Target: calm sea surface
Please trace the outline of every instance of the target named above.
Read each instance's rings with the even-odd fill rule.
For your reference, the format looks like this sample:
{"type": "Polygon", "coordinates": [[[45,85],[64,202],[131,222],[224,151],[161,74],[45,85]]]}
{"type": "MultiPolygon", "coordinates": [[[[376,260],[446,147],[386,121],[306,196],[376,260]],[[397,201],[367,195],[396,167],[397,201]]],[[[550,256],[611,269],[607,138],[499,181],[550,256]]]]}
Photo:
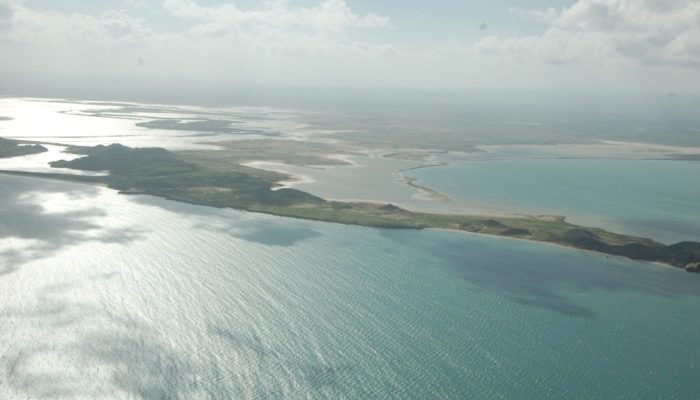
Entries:
{"type": "Polygon", "coordinates": [[[409,175],[418,178],[418,183],[432,188],[448,195],[456,202],[482,208],[486,211],[534,214],[557,214],[567,216],[570,221],[586,225],[604,227],[620,232],[652,238],[669,243],[685,240],[700,241],[700,162],[691,162],[656,160],[556,160],[507,160],[470,162],[442,167],[428,168],[410,171],[409,175]]]}
{"type": "Polygon", "coordinates": [[[692,399],[700,393],[700,347],[696,344],[700,325],[700,277],[674,269],[540,244],[438,231],[381,230],[297,220],[187,205],[145,196],[123,196],[106,189],[35,179],[0,176],[0,397],[4,399],[46,398],[131,399],[297,399],[472,398],[495,399],[556,399],[569,398],[692,399]]]}

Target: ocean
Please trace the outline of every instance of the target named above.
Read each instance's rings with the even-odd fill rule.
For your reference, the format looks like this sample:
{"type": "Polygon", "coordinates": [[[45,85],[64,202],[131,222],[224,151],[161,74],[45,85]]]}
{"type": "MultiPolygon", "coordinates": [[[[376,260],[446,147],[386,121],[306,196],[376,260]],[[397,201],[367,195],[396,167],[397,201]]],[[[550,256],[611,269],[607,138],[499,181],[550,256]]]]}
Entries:
{"type": "Polygon", "coordinates": [[[120,195],[110,189],[32,178],[0,176],[0,393],[4,399],[44,398],[135,399],[390,399],[463,398],[522,399],[600,398],[691,399],[700,392],[697,334],[700,330],[700,278],[677,269],[544,244],[443,231],[385,230],[299,220],[183,204],[153,197],[120,195]]]}

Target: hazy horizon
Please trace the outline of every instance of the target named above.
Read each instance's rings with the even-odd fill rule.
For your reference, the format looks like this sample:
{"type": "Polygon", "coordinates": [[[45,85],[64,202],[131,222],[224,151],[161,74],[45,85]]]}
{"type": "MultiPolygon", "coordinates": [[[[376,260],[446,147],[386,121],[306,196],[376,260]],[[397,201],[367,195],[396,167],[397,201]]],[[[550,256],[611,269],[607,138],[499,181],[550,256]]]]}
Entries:
{"type": "Polygon", "coordinates": [[[364,0],[224,1],[212,0],[114,0],[95,2],[68,0],[0,0],[0,51],[3,86],[37,87],[50,91],[60,82],[87,90],[103,80],[122,86],[121,90],[137,90],[143,82],[155,82],[159,85],[245,86],[280,87],[345,88],[356,90],[394,89],[467,91],[482,90],[592,90],[700,94],[700,3],[692,0],[638,1],[614,0],[557,0],[441,2],[434,3],[389,1],[376,3],[364,0]]]}

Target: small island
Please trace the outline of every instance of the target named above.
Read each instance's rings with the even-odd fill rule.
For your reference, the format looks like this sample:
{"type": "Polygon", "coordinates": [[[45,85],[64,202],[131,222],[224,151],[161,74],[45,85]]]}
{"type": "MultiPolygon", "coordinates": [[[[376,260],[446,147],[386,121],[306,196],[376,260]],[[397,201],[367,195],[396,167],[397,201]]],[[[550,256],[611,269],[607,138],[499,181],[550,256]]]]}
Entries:
{"type": "Polygon", "coordinates": [[[54,173],[2,172],[105,185],[126,194],[148,194],[182,202],[215,207],[226,207],[287,217],[381,228],[410,229],[440,228],[550,243],[638,260],[662,263],[699,273],[700,243],[690,241],[667,245],[648,239],[613,233],[602,229],[579,226],[569,223],[562,217],[543,216],[491,217],[480,215],[457,215],[415,212],[390,204],[329,201],[302,191],[290,188],[276,188],[276,183],[285,178],[283,174],[237,165],[230,166],[225,170],[215,169],[185,160],[177,154],[162,148],[132,148],[118,144],[108,146],[72,147],[68,151],[85,157],[51,162],[52,167],[89,171],[108,171],[109,175],[89,176],[54,173]]]}
{"type": "Polygon", "coordinates": [[[45,147],[39,144],[28,144],[20,141],[0,138],[0,158],[8,158],[27,155],[40,153],[48,151],[45,147]]]}

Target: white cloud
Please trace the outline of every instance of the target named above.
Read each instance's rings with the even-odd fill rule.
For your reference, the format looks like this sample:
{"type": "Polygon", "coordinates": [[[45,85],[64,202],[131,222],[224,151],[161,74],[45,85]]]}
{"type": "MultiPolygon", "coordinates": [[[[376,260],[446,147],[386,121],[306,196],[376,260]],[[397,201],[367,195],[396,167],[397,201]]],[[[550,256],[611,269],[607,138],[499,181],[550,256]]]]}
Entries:
{"type": "Polygon", "coordinates": [[[95,15],[78,13],[66,14],[59,12],[29,8],[18,2],[0,3],[0,21],[4,20],[2,15],[8,15],[6,24],[10,26],[9,38],[13,42],[19,44],[28,44],[51,45],[60,44],[73,45],[114,46],[129,45],[141,42],[154,34],[150,29],[145,21],[133,17],[121,10],[114,10],[95,15]],[[3,8],[10,11],[4,13],[3,8]]]}
{"type": "MultiPolygon", "coordinates": [[[[232,2],[214,6],[204,6],[193,0],[163,0],[160,4],[161,10],[170,14],[171,18],[182,19],[189,27],[177,33],[164,34],[154,31],[146,20],[135,17],[125,10],[112,10],[97,15],[81,13],[67,13],[29,7],[19,0],[0,0],[0,29],[7,31],[11,42],[18,44],[57,45],[86,45],[105,48],[128,45],[145,46],[152,44],[175,47],[194,46],[197,41],[203,46],[219,47],[221,51],[254,51],[275,53],[289,56],[310,54],[346,56],[362,51],[377,55],[396,53],[397,49],[383,43],[369,43],[356,41],[353,36],[358,30],[386,27],[390,25],[389,19],[373,13],[359,14],[353,11],[344,0],[324,0],[311,7],[294,6],[285,1],[269,1],[252,8],[241,9],[232,2]]],[[[143,0],[123,0],[125,5],[142,5],[130,8],[135,11],[144,7],[143,0]]]]}
{"type": "Polygon", "coordinates": [[[361,15],[354,13],[344,0],[325,0],[312,7],[292,7],[286,1],[264,2],[260,6],[250,9],[240,9],[234,3],[230,3],[209,7],[202,6],[192,0],[165,0],[163,5],[166,10],[179,17],[199,21],[192,31],[196,33],[213,34],[232,33],[246,31],[272,30],[276,31],[283,30],[291,33],[299,32],[341,33],[346,29],[356,27],[384,27],[389,26],[389,19],[372,13],[361,15]]]}
{"type": "Polygon", "coordinates": [[[384,42],[371,35],[373,31],[390,26],[389,19],[373,13],[360,13],[350,8],[344,0],[320,0],[313,6],[302,6],[283,0],[262,2],[258,6],[242,8],[231,2],[207,6],[202,0],[121,0],[123,8],[100,13],[68,12],[35,7],[22,0],[0,0],[0,59],[12,61],[0,64],[0,72],[75,74],[184,80],[217,80],[227,82],[274,84],[317,84],[321,82],[365,82],[379,70],[401,58],[402,50],[393,44],[384,42]]]}
{"type": "Polygon", "coordinates": [[[360,42],[353,38],[357,30],[388,27],[390,23],[389,19],[373,13],[359,14],[353,11],[344,0],[324,0],[311,7],[294,6],[285,1],[264,2],[256,7],[244,9],[237,7],[234,2],[213,6],[204,6],[193,0],[166,0],[162,3],[164,9],[173,15],[193,24],[184,35],[190,40],[202,42],[208,40],[219,44],[229,51],[270,54],[276,54],[284,56],[307,56],[311,55],[339,57],[351,57],[358,54],[380,57],[398,53],[398,49],[388,44],[360,42]]]}
{"type": "Polygon", "coordinates": [[[541,24],[543,34],[532,36],[491,36],[475,43],[468,37],[443,36],[430,41],[416,41],[402,29],[408,29],[405,21],[396,21],[351,7],[352,0],[270,0],[244,7],[243,1],[177,0],[124,0],[109,2],[119,8],[101,13],[67,11],[59,5],[41,8],[26,0],[0,0],[0,60],[0,73],[84,75],[98,76],[106,80],[116,77],[178,81],[203,81],[295,85],[393,85],[423,87],[479,87],[520,88],[557,87],[563,84],[573,87],[638,87],[656,79],[655,87],[696,88],[698,69],[667,67],[671,65],[700,65],[699,11],[700,0],[582,0],[564,9],[511,10],[512,14],[541,24]],[[666,64],[665,68],[643,68],[639,64],[666,64]]]}
{"type": "Polygon", "coordinates": [[[542,23],[550,23],[556,20],[559,14],[559,11],[553,7],[551,7],[544,9],[523,9],[516,7],[511,7],[509,10],[511,13],[516,15],[522,19],[528,21],[532,21],[542,23]]]}
{"type": "Polygon", "coordinates": [[[481,53],[517,59],[534,57],[552,63],[568,63],[583,62],[600,64],[630,61],[643,64],[661,64],[700,67],[700,3],[696,0],[579,0],[572,6],[557,10],[551,8],[543,10],[511,10],[525,19],[546,23],[548,27],[545,33],[537,36],[520,36],[504,38],[493,36],[476,43],[474,48],[481,53]]]}

